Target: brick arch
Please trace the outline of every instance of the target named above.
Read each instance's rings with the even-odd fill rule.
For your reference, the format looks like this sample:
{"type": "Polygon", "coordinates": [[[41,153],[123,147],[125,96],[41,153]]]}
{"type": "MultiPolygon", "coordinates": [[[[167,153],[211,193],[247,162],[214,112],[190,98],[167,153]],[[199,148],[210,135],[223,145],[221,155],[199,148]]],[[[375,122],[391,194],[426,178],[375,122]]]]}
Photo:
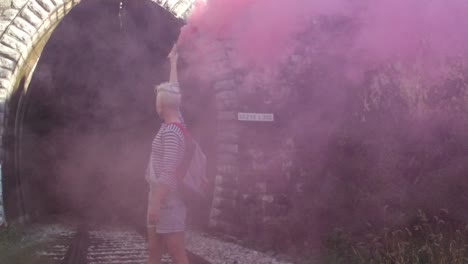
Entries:
{"type": "MultiPolygon", "coordinates": [[[[8,97],[8,93],[17,86],[17,80],[31,71],[50,35],[58,24],[70,10],[81,2],[80,0],[7,0],[0,7],[0,65],[2,66],[0,70],[0,83],[1,93],[4,97],[8,97]]],[[[183,19],[189,15],[194,5],[197,0],[150,0],[161,6],[177,17],[183,19]]]]}
{"type": "MultiPolygon", "coordinates": [[[[9,112],[14,113],[16,109],[8,110],[8,101],[10,96],[17,88],[20,80],[26,80],[26,87],[44,47],[55,28],[74,6],[79,4],[82,0],[5,0],[0,5],[0,134],[0,142],[4,142],[9,129],[4,121],[9,112]]],[[[212,43],[213,50],[221,51],[217,61],[225,64],[224,70],[213,73],[212,91],[215,95],[218,125],[215,134],[217,144],[216,153],[216,171],[214,193],[210,216],[210,226],[226,229],[233,225],[224,219],[229,219],[229,214],[235,206],[235,202],[237,171],[237,159],[238,145],[236,117],[237,101],[235,78],[229,66],[229,60],[222,41],[212,43]]],[[[151,0],[167,10],[176,17],[184,19],[188,16],[197,0],[151,0]]],[[[4,212],[2,189],[2,178],[0,174],[0,226],[6,223],[4,212]]],[[[0,152],[5,151],[0,145],[0,152]]],[[[5,162],[3,156],[1,162],[5,162]]]]}

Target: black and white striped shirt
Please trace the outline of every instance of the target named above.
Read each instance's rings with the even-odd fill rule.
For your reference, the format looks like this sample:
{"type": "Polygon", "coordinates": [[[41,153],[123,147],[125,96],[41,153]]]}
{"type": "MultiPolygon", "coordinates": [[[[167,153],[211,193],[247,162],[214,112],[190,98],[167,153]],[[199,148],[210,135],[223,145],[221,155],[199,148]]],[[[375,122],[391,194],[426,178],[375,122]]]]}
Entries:
{"type": "Polygon", "coordinates": [[[184,135],[180,128],[176,125],[163,123],[160,129],[152,142],[151,161],[156,178],[156,183],[163,183],[167,185],[171,188],[175,188],[177,185],[177,181],[175,173],[183,158],[185,148],[184,135]]]}

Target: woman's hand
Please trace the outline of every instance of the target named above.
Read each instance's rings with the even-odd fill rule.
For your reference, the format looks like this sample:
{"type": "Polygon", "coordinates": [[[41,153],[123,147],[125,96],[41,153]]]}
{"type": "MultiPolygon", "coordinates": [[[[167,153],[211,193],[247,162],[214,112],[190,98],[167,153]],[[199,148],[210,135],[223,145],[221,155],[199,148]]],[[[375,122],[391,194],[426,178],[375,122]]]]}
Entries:
{"type": "Polygon", "coordinates": [[[153,203],[155,204],[151,204],[148,209],[148,224],[152,226],[156,225],[158,223],[160,215],[160,205],[157,203],[153,203]]]}
{"type": "Polygon", "coordinates": [[[177,44],[174,44],[173,49],[172,47],[171,51],[168,56],[169,60],[170,60],[171,64],[176,64],[178,60],[177,44]]]}
{"type": "Polygon", "coordinates": [[[148,200],[149,205],[148,210],[148,224],[152,226],[155,226],[158,222],[160,217],[161,199],[158,192],[157,187],[153,187],[155,188],[150,192],[149,202],[148,200]]]}

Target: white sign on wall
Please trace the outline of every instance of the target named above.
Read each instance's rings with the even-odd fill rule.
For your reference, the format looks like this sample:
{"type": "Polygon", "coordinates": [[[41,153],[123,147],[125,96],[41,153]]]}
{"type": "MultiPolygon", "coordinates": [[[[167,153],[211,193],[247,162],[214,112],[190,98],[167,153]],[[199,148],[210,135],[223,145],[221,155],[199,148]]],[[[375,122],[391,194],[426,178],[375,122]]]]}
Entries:
{"type": "Polygon", "coordinates": [[[270,113],[238,113],[238,120],[241,121],[251,121],[256,122],[254,121],[261,122],[273,122],[274,120],[274,114],[270,113]]]}

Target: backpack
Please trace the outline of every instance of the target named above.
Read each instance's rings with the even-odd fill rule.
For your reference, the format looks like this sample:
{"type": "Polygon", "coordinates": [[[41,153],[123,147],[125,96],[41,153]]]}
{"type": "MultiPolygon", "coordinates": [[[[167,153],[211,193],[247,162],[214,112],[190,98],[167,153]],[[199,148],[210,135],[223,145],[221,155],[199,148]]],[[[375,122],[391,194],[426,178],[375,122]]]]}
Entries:
{"type": "Polygon", "coordinates": [[[196,202],[201,202],[208,198],[208,183],[206,169],[206,156],[197,142],[192,137],[186,128],[181,123],[171,123],[178,127],[182,132],[184,136],[185,150],[183,158],[180,165],[176,171],[176,175],[179,181],[179,188],[182,196],[187,205],[196,202]]]}

